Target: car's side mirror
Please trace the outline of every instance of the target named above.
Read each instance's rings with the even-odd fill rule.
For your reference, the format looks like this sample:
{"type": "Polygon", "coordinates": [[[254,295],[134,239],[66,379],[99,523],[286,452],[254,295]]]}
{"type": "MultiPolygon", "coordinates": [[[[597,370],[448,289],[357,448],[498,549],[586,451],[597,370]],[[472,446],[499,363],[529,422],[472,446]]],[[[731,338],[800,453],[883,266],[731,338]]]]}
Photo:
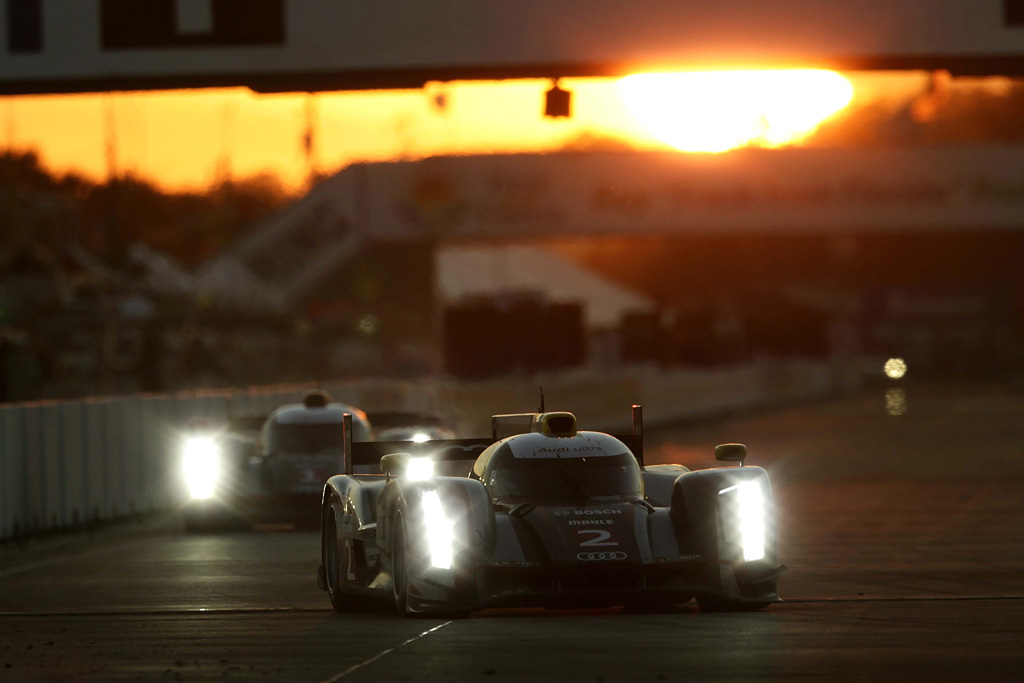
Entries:
{"type": "Polygon", "coordinates": [[[381,472],[389,476],[398,476],[404,474],[406,468],[412,456],[408,453],[392,453],[382,456],[380,463],[381,472]]]}
{"type": "Polygon", "coordinates": [[[715,458],[717,461],[730,462],[738,462],[742,467],[748,450],[744,444],[736,443],[729,443],[716,446],[715,451],[715,458]]]}

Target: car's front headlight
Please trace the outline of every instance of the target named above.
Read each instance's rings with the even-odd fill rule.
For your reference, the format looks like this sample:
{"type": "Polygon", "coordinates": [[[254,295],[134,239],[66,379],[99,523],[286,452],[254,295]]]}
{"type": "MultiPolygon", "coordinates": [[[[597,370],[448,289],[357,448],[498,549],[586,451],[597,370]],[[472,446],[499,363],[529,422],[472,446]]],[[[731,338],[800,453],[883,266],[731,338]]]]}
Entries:
{"type": "Polygon", "coordinates": [[[438,569],[450,569],[452,565],[454,536],[454,523],[446,514],[437,491],[430,490],[423,493],[421,500],[421,504],[429,557],[431,566],[438,569]]]}
{"type": "Polygon", "coordinates": [[[405,471],[405,475],[409,481],[425,481],[431,479],[434,475],[435,470],[433,461],[426,457],[412,457],[407,462],[405,471]]]}
{"type": "Polygon", "coordinates": [[[741,548],[743,560],[748,562],[763,559],[765,555],[766,517],[766,501],[761,484],[757,481],[748,481],[720,490],[719,496],[727,526],[727,532],[734,541],[738,542],[741,548]]]}
{"type": "Polygon", "coordinates": [[[208,499],[214,495],[220,475],[221,465],[221,455],[220,448],[212,437],[190,437],[184,444],[182,464],[184,479],[191,499],[208,499]]]}

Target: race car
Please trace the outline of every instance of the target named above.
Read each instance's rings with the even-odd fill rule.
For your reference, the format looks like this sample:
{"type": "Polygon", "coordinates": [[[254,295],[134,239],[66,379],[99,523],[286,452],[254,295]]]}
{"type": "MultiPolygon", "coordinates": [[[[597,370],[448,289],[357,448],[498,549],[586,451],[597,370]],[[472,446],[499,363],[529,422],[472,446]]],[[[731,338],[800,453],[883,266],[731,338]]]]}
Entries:
{"type": "MultiPolygon", "coordinates": [[[[184,511],[186,531],[215,531],[240,527],[259,522],[288,522],[316,526],[323,479],[342,469],[344,415],[350,415],[349,427],[353,440],[364,441],[372,438],[371,426],[364,412],[349,405],[332,402],[327,394],[318,391],[307,394],[301,403],[281,406],[267,417],[235,418],[226,430],[194,430],[183,443],[181,461],[187,499],[184,511]]],[[[371,472],[379,472],[378,465],[362,468],[371,472]]]]}
{"type": "Polygon", "coordinates": [[[715,458],[740,466],[692,471],[681,465],[643,465],[642,410],[633,406],[633,433],[621,436],[579,430],[573,413],[557,412],[493,416],[491,438],[359,444],[345,440],[345,473],[331,477],[323,488],[321,512],[321,560],[317,582],[337,611],[363,609],[385,599],[401,614],[464,615],[484,608],[527,606],[550,607],[668,606],[696,599],[703,611],[760,609],[779,600],[776,581],[785,568],[777,563],[772,488],[764,468],[743,466],[747,448],[741,444],[718,445],[715,458]],[[437,476],[434,469],[439,463],[463,463],[463,476],[437,476]],[[380,459],[382,475],[354,475],[353,468],[380,459]]]}

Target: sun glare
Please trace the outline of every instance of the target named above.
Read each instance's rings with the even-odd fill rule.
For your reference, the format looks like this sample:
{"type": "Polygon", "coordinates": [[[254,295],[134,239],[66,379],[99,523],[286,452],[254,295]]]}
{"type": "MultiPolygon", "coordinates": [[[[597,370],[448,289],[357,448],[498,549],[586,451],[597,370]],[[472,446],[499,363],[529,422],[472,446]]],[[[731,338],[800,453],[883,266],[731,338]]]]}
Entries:
{"type": "Polygon", "coordinates": [[[835,72],[820,70],[791,70],[787,71],[752,71],[640,74],[627,77],[619,81],[618,88],[630,113],[656,138],[682,151],[695,152],[721,152],[750,144],[771,147],[789,144],[809,135],[823,121],[848,105],[853,95],[853,86],[845,77],[835,72]]]}

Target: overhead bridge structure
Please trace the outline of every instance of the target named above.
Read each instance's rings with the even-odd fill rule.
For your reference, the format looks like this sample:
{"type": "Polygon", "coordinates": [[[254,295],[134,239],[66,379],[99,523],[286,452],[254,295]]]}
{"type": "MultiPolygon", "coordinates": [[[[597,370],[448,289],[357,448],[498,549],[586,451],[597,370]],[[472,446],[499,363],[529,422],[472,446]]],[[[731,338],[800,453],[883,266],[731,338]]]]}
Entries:
{"type": "Polygon", "coordinates": [[[288,310],[370,243],[466,243],[583,237],[623,237],[729,235],[819,235],[840,238],[849,235],[1019,232],[1024,229],[1024,151],[1016,147],[975,146],[954,148],[871,150],[833,149],[739,150],[726,155],[682,155],[670,152],[602,152],[436,157],[418,161],[352,165],[318,185],[308,195],[256,228],[248,237],[205,266],[198,277],[198,288],[213,298],[274,310],[288,310]]]}
{"type": "Polygon", "coordinates": [[[823,68],[843,70],[944,69],[958,75],[1024,74],[1024,0],[867,0],[824,2],[817,0],[721,0],[711,3],[694,0],[529,0],[489,2],[395,0],[385,3],[278,0],[8,0],[0,21],[0,94],[44,93],[244,86],[263,92],[417,88],[430,81],[624,75],[644,71],[738,68],[823,68]]]}

